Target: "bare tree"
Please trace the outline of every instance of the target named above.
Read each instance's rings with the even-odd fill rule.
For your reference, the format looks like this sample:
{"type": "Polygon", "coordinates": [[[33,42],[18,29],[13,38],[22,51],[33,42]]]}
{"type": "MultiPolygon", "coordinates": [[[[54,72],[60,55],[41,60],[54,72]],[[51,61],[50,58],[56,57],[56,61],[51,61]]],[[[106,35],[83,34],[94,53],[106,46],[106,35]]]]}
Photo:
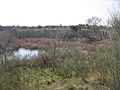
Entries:
{"type": "Polygon", "coordinates": [[[12,52],[15,47],[14,40],[13,36],[9,33],[4,31],[1,31],[0,34],[0,65],[1,63],[0,68],[0,72],[2,69],[2,71],[6,70],[4,71],[8,71],[9,67],[7,63],[8,63],[8,58],[10,57],[8,57],[10,53],[11,52],[12,52]]]}
{"type": "Polygon", "coordinates": [[[99,39],[97,40],[102,40],[104,37],[103,32],[100,30],[98,25],[100,25],[101,20],[102,19],[95,16],[94,16],[92,17],[87,20],[87,24],[89,25],[91,30],[94,31],[91,33],[95,36],[97,36],[95,37],[99,39]]]}
{"type": "Polygon", "coordinates": [[[92,17],[87,20],[87,22],[90,26],[91,25],[95,26],[99,24],[101,22],[101,18],[99,18],[95,16],[92,17]]]}
{"type": "Polygon", "coordinates": [[[5,54],[5,53],[10,51],[14,49],[15,48],[15,44],[13,43],[14,41],[13,35],[11,35],[11,34],[7,32],[1,31],[0,34],[0,54],[5,54]]]}

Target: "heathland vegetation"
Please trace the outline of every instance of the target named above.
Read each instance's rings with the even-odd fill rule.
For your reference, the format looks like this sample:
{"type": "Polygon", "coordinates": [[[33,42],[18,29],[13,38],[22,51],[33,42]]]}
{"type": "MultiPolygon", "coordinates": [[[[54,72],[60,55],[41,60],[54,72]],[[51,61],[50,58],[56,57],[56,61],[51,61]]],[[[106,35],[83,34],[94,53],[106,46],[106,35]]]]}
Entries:
{"type": "Polygon", "coordinates": [[[0,26],[0,90],[119,90],[120,88],[120,31],[120,13],[113,13],[109,19],[107,26],[97,25],[102,20],[94,16],[88,20],[88,24],[85,25],[83,24],[67,26],[39,26],[35,27],[35,26],[30,27],[26,26],[0,26]],[[19,49],[20,47],[29,49],[46,50],[43,54],[33,58],[20,58],[12,56],[12,52],[19,49]]]}

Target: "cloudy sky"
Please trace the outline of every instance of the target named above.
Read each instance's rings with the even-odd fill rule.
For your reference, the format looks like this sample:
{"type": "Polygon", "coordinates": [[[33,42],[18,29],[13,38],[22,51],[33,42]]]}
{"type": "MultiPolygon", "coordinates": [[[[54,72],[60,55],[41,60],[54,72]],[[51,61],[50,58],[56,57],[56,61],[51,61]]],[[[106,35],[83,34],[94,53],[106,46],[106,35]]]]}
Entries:
{"type": "Polygon", "coordinates": [[[119,9],[120,8],[119,5],[120,0],[0,0],[0,25],[26,25],[30,26],[43,25],[61,25],[59,24],[66,25],[75,25],[85,23],[87,19],[93,16],[98,16],[96,17],[102,18],[103,21],[107,18],[109,14],[108,13],[109,11],[114,9],[115,8],[119,9]]]}

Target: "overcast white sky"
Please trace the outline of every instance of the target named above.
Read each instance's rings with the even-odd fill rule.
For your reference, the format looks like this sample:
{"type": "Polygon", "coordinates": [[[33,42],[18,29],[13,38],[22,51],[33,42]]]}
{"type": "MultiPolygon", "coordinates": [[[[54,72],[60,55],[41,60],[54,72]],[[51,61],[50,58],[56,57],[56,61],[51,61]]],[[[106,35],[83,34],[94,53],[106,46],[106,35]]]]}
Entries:
{"type": "Polygon", "coordinates": [[[83,23],[86,23],[86,20],[91,17],[94,16],[96,16],[105,20],[106,17],[107,19],[108,14],[108,10],[110,10],[114,8],[118,8],[120,0],[0,0],[0,25],[26,25],[30,26],[43,25],[61,25],[59,24],[66,25],[75,25],[83,23]]]}

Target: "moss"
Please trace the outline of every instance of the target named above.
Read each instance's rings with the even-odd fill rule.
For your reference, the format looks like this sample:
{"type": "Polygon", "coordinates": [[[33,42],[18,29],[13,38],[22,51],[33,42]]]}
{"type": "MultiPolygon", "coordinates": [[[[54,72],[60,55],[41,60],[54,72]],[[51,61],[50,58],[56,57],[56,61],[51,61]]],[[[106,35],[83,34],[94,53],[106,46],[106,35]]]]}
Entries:
{"type": "Polygon", "coordinates": [[[52,72],[51,69],[47,69],[41,70],[32,69],[25,67],[20,67],[22,68],[17,68],[12,71],[8,73],[6,73],[0,74],[1,78],[2,77],[0,82],[2,86],[1,85],[2,89],[5,85],[8,89],[4,89],[7,90],[12,90],[12,88],[14,89],[21,88],[30,87],[39,88],[45,86],[46,86],[53,83],[58,79],[60,78],[52,72]]]}

